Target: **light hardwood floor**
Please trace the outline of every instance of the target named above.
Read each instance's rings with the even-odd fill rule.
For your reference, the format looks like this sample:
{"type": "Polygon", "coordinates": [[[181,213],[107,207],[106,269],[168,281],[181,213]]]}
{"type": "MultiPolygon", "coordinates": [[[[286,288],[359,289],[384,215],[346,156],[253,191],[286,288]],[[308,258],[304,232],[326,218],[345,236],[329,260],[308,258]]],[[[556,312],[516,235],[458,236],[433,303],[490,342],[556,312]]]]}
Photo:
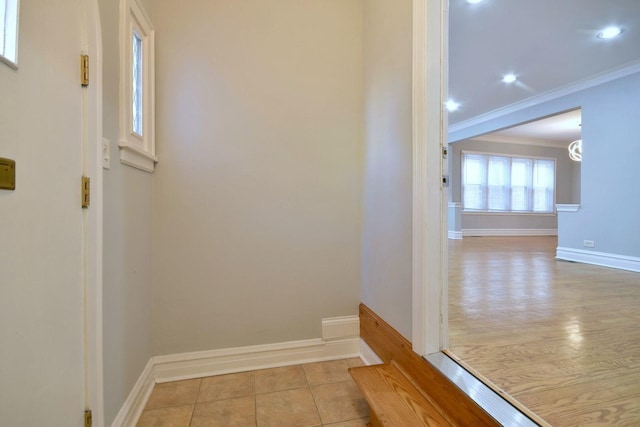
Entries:
{"type": "Polygon", "coordinates": [[[597,425],[640,426],[640,273],[555,260],[556,237],[474,237],[449,241],[449,323],[450,351],[553,426],[580,426],[597,425]]]}

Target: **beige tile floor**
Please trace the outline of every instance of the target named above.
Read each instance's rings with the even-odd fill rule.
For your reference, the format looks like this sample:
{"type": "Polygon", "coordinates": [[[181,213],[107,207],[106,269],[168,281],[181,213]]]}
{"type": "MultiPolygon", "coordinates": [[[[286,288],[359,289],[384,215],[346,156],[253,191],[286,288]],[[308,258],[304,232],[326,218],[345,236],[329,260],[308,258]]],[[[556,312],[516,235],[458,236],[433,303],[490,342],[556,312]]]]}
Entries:
{"type": "Polygon", "coordinates": [[[360,358],[353,358],[326,362],[321,362],[158,384],[154,388],[137,427],[263,427],[310,427],[315,426],[348,427],[365,427],[368,421],[369,411],[368,406],[348,372],[349,367],[362,365],[360,358]]]}

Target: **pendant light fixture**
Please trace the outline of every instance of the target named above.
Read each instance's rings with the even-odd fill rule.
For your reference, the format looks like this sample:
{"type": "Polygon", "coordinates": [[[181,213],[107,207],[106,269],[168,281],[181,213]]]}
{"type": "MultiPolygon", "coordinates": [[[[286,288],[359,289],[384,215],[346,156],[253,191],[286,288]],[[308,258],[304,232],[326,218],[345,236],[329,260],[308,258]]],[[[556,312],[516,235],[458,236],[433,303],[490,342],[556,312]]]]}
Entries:
{"type": "Polygon", "coordinates": [[[570,159],[577,162],[581,162],[582,158],[582,139],[580,139],[572,142],[568,147],[569,155],[570,159]]]}

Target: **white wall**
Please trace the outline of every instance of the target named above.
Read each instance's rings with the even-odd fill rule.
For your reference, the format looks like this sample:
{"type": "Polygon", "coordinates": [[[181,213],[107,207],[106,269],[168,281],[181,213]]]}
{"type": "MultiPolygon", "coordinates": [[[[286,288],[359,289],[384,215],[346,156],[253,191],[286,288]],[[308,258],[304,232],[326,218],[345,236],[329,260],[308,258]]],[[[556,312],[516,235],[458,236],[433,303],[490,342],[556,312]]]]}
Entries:
{"type": "Polygon", "coordinates": [[[80,178],[82,173],[81,114],[81,91],[78,68],[81,36],[77,1],[64,0],[55,2],[21,1],[18,70],[14,70],[0,62],[0,156],[16,160],[16,191],[0,190],[0,388],[0,425],[13,427],[32,426],[81,426],[84,407],[83,358],[83,337],[82,210],[80,206],[80,178]]]}
{"type": "MultiPolygon", "coordinates": [[[[105,416],[106,426],[111,424],[152,355],[151,304],[152,300],[151,263],[151,187],[153,176],[145,172],[120,164],[118,151],[119,65],[119,1],[99,0],[103,41],[103,135],[110,140],[111,154],[111,167],[103,173],[104,185],[103,201],[104,206],[103,289],[103,339],[105,416]]],[[[151,4],[147,1],[145,7],[149,13],[151,4]]]]}
{"type": "Polygon", "coordinates": [[[364,80],[365,174],[361,265],[362,271],[362,301],[375,311],[407,338],[411,340],[412,271],[412,2],[408,0],[366,0],[364,4],[364,80]]]}
{"type": "Polygon", "coordinates": [[[320,318],[356,314],[359,301],[362,156],[362,0],[262,0],[172,1],[154,1],[154,22],[157,32],[157,148],[160,159],[153,181],[154,354],[164,354],[320,337],[320,318]]]}

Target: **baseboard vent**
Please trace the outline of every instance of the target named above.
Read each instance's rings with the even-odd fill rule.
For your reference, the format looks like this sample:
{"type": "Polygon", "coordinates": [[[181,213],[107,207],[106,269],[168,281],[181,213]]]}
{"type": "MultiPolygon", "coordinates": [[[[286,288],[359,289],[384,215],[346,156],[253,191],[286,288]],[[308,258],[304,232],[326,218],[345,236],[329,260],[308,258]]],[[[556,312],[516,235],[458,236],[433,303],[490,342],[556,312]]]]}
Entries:
{"type": "Polygon", "coordinates": [[[343,317],[339,317],[322,319],[322,336],[323,340],[327,341],[339,339],[354,338],[359,338],[359,320],[358,316],[345,316],[343,317]]]}

